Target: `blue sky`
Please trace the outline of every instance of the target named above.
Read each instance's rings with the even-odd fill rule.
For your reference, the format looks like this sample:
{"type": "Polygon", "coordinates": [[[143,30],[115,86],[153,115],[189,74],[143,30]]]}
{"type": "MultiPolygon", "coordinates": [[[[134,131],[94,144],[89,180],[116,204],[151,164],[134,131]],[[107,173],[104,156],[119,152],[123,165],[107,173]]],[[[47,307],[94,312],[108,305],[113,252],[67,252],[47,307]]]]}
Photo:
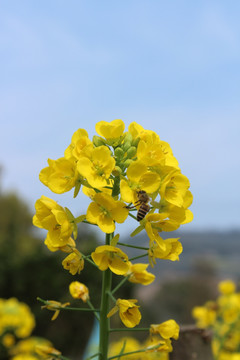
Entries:
{"type": "Polygon", "coordinates": [[[240,228],[239,208],[240,148],[239,142],[240,126],[240,25],[239,21],[240,1],[139,1],[70,1],[54,0],[28,1],[0,0],[0,117],[1,121],[0,144],[0,163],[3,167],[2,180],[2,190],[16,189],[33,210],[35,200],[43,194],[58,200],[61,205],[71,207],[76,215],[86,211],[87,202],[84,197],[72,201],[72,193],[61,196],[53,194],[38,181],[39,171],[45,166],[48,158],[56,159],[61,156],[70,142],[73,132],[79,128],[84,128],[93,136],[95,123],[101,120],[110,121],[119,117],[127,124],[135,121],[159,134],[162,140],[169,142],[184,174],[190,179],[194,200],[192,208],[195,218],[192,224],[186,225],[185,229],[227,229],[240,228]]]}

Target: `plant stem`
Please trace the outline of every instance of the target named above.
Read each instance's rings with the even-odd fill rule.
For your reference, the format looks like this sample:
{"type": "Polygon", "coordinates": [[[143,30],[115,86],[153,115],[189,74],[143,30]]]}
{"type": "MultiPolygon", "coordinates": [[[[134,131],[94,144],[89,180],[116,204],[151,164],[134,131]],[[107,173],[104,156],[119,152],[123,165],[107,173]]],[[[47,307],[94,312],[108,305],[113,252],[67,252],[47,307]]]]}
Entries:
{"type": "Polygon", "coordinates": [[[91,300],[87,300],[87,303],[90,308],[90,309],[94,311],[94,314],[97,320],[99,321],[100,320],[98,312],[96,312],[94,307],[90,301],[91,300]]]}
{"type": "MultiPolygon", "coordinates": [[[[102,281],[102,293],[101,297],[100,320],[100,327],[99,350],[100,354],[99,356],[99,360],[107,360],[108,348],[109,331],[110,325],[110,319],[106,318],[109,311],[109,293],[111,290],[111,282],[112,274],[110,269],[108,269],[103,272],[102,281]]],[[[106,245],[110,245],[110,240],[114,237],[114,233],[110,233],[112,234],[106,234],[106,238],[105,243],[106,245]]]]}
{"type": "Polygon", "coordinates": [[[117,328],[113,329],[110,329],[110,332],[114,332],[129,331],[149,331],[149,328],[133,328],[135,329],[131,328],[117,328]]]}
{"type": "Polygon", "coordinates": [[[143,247],[132,245],[119,242],[117,244],[122,246],[129,247],[142,250],[147,250],[148,252],[149,248],[145,247],[143,247]]]}
{"type": "Polygon", "coordinates": [[[112,295],[127,281],[130,276],[129,274],[128,276],[127,276],[121,280],[119,284],[113,289],[111,293],[112,293],[112,295]]]}
{"type": "Polygon", "coordinates": [[[148,256],[148,253],[134,257],[128,260],[131,261],[147,256],[148,256]]]}

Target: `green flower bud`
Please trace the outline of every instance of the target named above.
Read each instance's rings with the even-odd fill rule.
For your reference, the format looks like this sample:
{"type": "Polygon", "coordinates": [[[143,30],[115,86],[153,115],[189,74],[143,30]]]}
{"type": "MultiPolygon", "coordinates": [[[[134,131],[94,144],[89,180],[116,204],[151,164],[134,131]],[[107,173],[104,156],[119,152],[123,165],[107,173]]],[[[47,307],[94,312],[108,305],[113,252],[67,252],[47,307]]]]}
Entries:
{"type": "Polygon", "coordinates": [[[132,146],[137,147],[140,140],[140,138],[139,137],[135,138],[132,142],[132,146]]]}
{"type": "Polygon", "coordinates": [[[125,141],[122,147],[122,149],[126,152],[131,146],[131,142],[127,141],[126,143],[125,141]]]}
{"type": "Polygon", "coordinates": [[[124,156],[124,150],[123,152],[122,148],[118,147],[115,149],[115,156],[120,159],[124,156]]]}
{"type": "Polygon", "coordinates": [[[124,163],[125,168],[128,168],[130,164],[131,164],[133,160],[129,159],[127,159],[124,163]]]}
{"type": "Polygon", "coordinates": [[[122,174],[122,170],[119,166],[115,166],[114,170],[112,172],[113,175],[116,176],[116,177],[121,175],[122,174]]]}
{"type": "Polygon", "coordinates": [[[93,144],[97,147],[103,145],[107,144],[106,143],[106,142],[102,137],[95,135],[94,135],[92,140],[93,144]]]}
{"type": "Polygon", "coordinates": [[[133,143],[132,142],[133,138],[132,140],[132,134],[128,132],[128,134],[127,132],[124,139],[124,143],[127,142],[133,143]]]}
{"type": "Polygon", "coordinates": [[[133,158],[135,156],[136,152],[136,147],[132,146],[128,149],[127,153],[127,157],[129,158],[133,158]]]}

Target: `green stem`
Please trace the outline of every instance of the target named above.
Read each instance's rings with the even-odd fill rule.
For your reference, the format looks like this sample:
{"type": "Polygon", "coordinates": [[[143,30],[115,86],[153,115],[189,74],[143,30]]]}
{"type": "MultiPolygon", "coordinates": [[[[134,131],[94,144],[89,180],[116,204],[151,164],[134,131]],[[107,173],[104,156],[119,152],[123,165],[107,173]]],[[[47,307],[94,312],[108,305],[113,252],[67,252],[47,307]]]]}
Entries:
{"type": "Polygon", "coordinates": [[[132,212],[129,212],[129,216],[135,219],[136,221],[137,219],[138,218],[130,213],[132,212]]]}
{"type": "Polygon", "coordinates": [[[116,287],[111,291],[112,295],[127,281],[129,279],[130,275],[129,275],[125,277],[124,277],[116,287]]]}
{"type": "Polygon", "coordinates": [[[119,242],[118,241],[117,245],[126,246],[124,247],[129,247],[142,250],[147,250],[148,252],[149,249],[150,248],[137,246],[132,245],[119,242]]]}
{"type": "Polygon", "coordinates": [[[128,260],[131,261],[147,256],[148,256],[148,253],[134,257],[128,260]]]}
{"type": "Polygon", "coordinates": [[[110,298],[111,298],[114,303],[116,303],[117,300],[116,299],[113,295],[111,291],[108,291],[108,294],[110,298]]]}
{"type": "Polygon", "coordinates": [[[120,354],[113,356],[110,357],[106,360],[110,360],[122,357],[123,356],[125,356],[138,353],[145,352],[149,350],[153,350],[157,349],[160,345],[158,344],[155,346],[151,347],[138,350],[134,351],[121,354],[120,354]]]}
{"type": "MultiPolygon", "coordinates": [[[[99,360],[107,360],[108,348],[109,331],[110,325],[110,319],[106,318],[109,311],[109,293],[111,290],[111,282],[112,274],[110,269],[108,268],[107,270],[103,271],[102,282],[101,308],[100,313],[100,327],[99,350],[100,354],[99,356],[99,360]]],[[[105,243],[106,245],[110,245],[111,240],[114,236],[114,232],[110,234],[106,234],[106,238],[105,243]]]]}
{"type": "Polygon", "coordinates": [[[98,321],[100,320],[99,314],[96,312],[94,307],[90,301],[91,300],[87,300],[87,303],[91,310],[94,311],[94,314],[98,321]]]}
{"type": "Polygon", "coordinates": [[[96,353],[86,359],[86,360],[90,360],[94,358],[95,357],[100,355],[99,351],[98,353],[96,353]]]}
{"type": "Polygon", "coordinates": [[[113,329],[110,329],[110,332],[116,332],[120,331],[118,332],[125,331],[149,331],[149,328],[133,328],[135,329],[131,328],[117,328],[113,329]]]}
{"type": "Polygon", "coordinates": [[[83,254],[84,261],[85,260],[90,263],[94,266],[98,268],[98,267],[91,259],[90,260],[88,256],[84,256],[83,254]]]}

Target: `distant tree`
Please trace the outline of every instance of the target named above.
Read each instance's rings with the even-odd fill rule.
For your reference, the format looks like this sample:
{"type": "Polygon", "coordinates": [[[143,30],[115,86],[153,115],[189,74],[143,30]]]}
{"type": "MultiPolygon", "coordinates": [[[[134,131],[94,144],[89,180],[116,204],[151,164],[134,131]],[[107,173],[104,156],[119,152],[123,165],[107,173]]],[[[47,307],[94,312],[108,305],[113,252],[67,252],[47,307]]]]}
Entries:
{"type": "MultiPolygon", "coordinates": [[[[27,205],[20,197],[13,193],[0,195],[0,298],[6,298],[15,297],[28,304],[31,308],[36,318],[37,325],[33,335],[43,336],[52,341],[54,345],[66,354],[69,354],[68,344],[71,343],[72,356],[77,355],[79,356],[84,349],[92,328],[93,318],[89,318],[89,314],[83,313],[76,314],[62,311],[59,317],[52,323],[50,319],[53,314],[46,310],[41,310],[41,304],[37,301],[37,297],[62,301],[69,301],[73,304],[68,293],[68,287],[71,281],[78,279],[89,284],[89,289],[94,294],[93,301],[97,303],[100,291],[101,281],[92,270],[91,266],[86,262],[84,271],[79,275],[73,276],[63,269],[61,264],[63,257],[61,253],[50,253],[46,248],[41,238],[36,236],[36,231],[32,225],[32,215],[27,205]],[[74,331],[78,326],[79,322],[83,324],[83,331],[80,338],[74,337],[74,331]]],[[[80,248],[88,253],[96,247],[97,240],[95,234],[85,227],[81,229],[79,242],[81,242],[80,248]]]]}

